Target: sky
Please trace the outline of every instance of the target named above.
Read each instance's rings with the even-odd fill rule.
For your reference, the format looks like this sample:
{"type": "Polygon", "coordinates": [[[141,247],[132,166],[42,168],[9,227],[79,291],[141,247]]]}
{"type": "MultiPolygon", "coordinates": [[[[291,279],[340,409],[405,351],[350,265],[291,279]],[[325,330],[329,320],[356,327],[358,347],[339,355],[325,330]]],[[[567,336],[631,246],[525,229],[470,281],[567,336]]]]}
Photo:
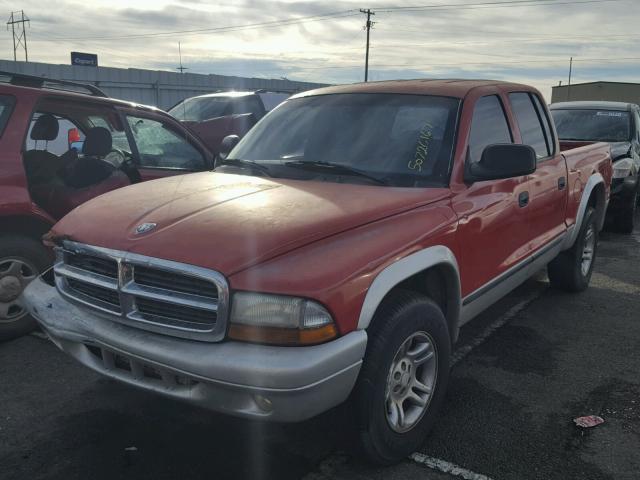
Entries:
{"type": "MultiPolygon", "coordinates": [[[[189,72],[298,80],[326,83],[351,83],[363,80],[366,33],[364,27],[366,18],[358,9],[369,8],[376,13],[372,19],[369,80],[381,80],[403,78],[485,78],[514,81],[534,85],[550,100],[552,86],[568,82],[570,57],[574,57],[572,83],[595,81],[617,81],[640,82],[640,0],[370,0],[366,3],[347,0],[326,1],[276,0],[224,0],[217,2],[202,0],[100,0],[0,1],[7,20],[13,9],[22,9],[31,21],[26,30],[30,61],[70,64],[70,51],[97,53],[100,66],[173,70],[179,65],[178,43],[181,43],[182,62],[189,72]]],[[[0,32],[0,58],[13,59],[11,31],[0,32]]]]}

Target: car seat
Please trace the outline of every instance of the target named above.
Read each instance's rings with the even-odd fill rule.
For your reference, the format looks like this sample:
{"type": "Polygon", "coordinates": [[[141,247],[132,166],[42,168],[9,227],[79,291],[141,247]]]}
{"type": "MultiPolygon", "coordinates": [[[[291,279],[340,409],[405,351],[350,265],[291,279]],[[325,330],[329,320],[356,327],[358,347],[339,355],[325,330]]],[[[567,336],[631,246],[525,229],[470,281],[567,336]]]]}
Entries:
{"type": "Polygon", "coordinates": [[[28,179],[31,184],[36,184],[49,181],[54,174],[62,167],[64,160],[47,150],[48,142],[54,140],[58,137],[59,129],[59,124],[57,118],[53,115],[48,113],[39,115],[32,128],[30,134],[30,138],[35,141],[35,148],[26,152],[23,157],[26,174],[28,179]],[[37,149],[38,145],[38,141],[45,141],[44,149],[37,149]]]}
{"type": "Polygon", "coordinates": [[[112,139],[110,131],[102,127],[94,127],[88,131],[83,147],[83,157],[69,164],[61,173],[60,177],[61,181],[49,186],[46,198],[41,206],[55,217],[60,218],[81,204],[99,195],[131,184],[130,179],[125,173],[104,161],[104,157],[112,151],[112,139]]]}

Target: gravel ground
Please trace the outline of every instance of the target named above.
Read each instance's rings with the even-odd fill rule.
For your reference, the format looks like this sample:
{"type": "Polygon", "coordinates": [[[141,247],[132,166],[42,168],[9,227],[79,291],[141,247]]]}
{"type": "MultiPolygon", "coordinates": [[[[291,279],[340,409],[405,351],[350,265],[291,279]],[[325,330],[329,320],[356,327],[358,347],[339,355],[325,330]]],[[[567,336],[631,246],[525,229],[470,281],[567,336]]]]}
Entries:
{"type": "Polygon", "coordinates": [[[344,432],[349,413],[344,406],[299,425],[270,425],[227,418],[127,387],[106,379],[75,363],[42,338],[30,336],[0,345],[0,478],[5,479],[219,479],[256,478],[324,480],[331,479],[484,479],[605,479],[628,480],[640,478],[640,247],[640,233],[629,236],[604,233],[591,286],[586,292],[572,296],[550,289],[544,276],[532,280],[463,328],[445,407],[440,419],[419,453],[425,454],[385,469],[367,467],[349,454],[351,439],[344,432]],[[606,423],[585,432],[575,427],[571,419],[588,414],[602,415],[606,423]],[[446,469],[458,465],[455,475],[442,473],[424,462],[446,469]]]}

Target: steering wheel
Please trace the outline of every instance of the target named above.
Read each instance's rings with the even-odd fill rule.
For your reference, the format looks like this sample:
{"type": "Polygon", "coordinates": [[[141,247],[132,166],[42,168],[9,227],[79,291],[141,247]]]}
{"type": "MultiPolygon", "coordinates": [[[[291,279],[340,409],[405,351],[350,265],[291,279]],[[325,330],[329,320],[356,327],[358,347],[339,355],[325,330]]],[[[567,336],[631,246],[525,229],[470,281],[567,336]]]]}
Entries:
{"type": "Polygon", "coordinates": [[[117,169],[120,169],[122,165],[126,160],[126,156],[125,156],[124,152],[114,148],[108,154],[104,156],[103,161],[113,166],[117,169]]]}
{"type": "Polygon", "coordinates": [[[138,183],[142,181],[142,179],[136,164],[133,159],[133,155],[130,153],[116,149],[113,149],[105,158],[106,161],[112,155],[116,156],[119,161],[117,168],[124,173],[125,173],[132,183],[138,183]]]}

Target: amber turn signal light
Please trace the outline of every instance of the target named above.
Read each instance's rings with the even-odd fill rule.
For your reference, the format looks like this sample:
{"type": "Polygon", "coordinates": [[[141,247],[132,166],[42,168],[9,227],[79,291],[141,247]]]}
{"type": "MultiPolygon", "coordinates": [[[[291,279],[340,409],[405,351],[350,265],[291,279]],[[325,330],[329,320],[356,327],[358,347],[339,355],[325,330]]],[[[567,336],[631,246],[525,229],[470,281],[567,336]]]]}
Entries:
{"type": "Polygon", "coordinates": [[[336,338],[338,333],[334,324],[330,324],[317,328],[303,329],[268,327],[238,324],[231,324],[228,335],[230,339],[241,341],[274,345],[290,346],[313,345],[323,343],[336,338]]]}

